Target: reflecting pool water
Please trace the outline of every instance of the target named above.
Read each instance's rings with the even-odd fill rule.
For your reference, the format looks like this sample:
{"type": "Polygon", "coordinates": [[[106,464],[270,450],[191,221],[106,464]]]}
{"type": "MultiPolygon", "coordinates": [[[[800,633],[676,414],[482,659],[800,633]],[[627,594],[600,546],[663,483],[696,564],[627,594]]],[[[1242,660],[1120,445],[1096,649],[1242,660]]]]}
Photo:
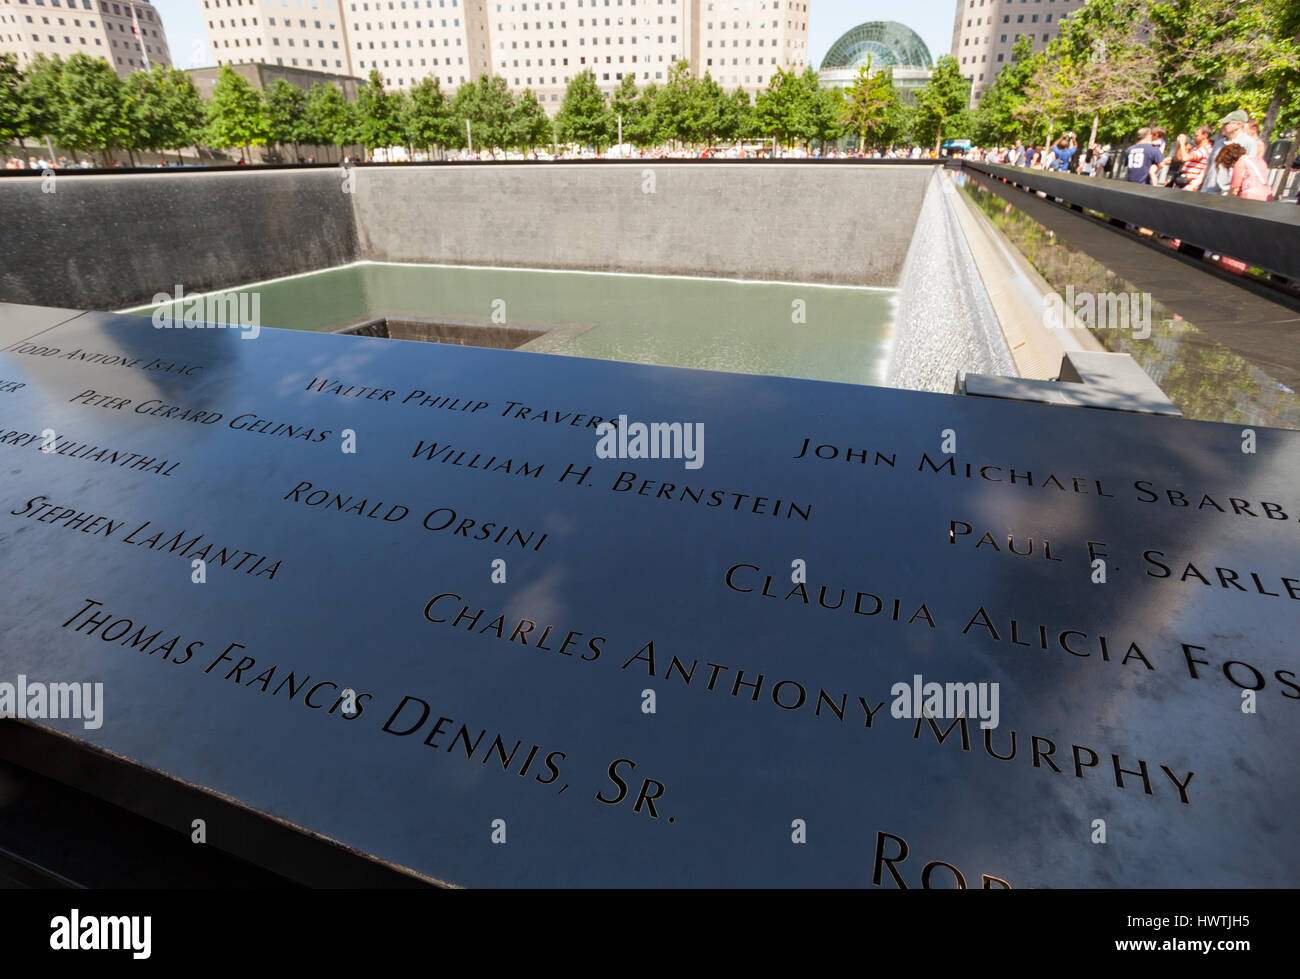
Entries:
{"type": "MultiPolygon", "coordinates": [[[[229,290],[257,293],[260,326],[334,332],[383,316],[485,326],[503,325],[547,330],[546,335],[519,349],[554,354],[866,384],[883,384],[892,331],[896,291],[888,289],[698,278],[365,262],[229,290]]],[[[151,315],[153,306],[129,311],[151,315]]]]}

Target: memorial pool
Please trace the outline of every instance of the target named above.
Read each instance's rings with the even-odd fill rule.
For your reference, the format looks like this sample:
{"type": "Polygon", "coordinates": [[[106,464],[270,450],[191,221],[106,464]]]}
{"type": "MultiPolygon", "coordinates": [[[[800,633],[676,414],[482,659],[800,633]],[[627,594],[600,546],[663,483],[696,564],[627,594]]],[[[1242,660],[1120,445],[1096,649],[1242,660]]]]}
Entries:
{"type": "MultiPolygon", "coordinates": [[[[233,287],[226,293],[257,293],[261,326],[334,333],[380,317],[418,319],[482,327],[506,326],[548,331],[522,348],[530,351],[652,364],[878,385],[885,384],[897,289],[710,278],[369,262],[360,262],[308,274],[233,287]]],[[[157,306],[128,310],[149,316],[157,306]]]]}

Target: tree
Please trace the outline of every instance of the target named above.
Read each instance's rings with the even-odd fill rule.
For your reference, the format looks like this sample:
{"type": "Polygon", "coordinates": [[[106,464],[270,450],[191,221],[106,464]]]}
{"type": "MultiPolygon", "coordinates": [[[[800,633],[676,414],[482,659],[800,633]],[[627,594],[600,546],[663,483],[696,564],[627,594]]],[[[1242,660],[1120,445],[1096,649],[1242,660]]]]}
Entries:
{"type": "Polygon", "coordinates": [[[779,66],[776,73],[772,76],[766,89],[759,93],[755,101],[755,115],[758,129],[762,135],[776,138],[786,146],[803,131],[800,115],[803,101],[800,76],[779,66]]]}
{"type": "Polygon", "coordinates": [[[717,139],[728,139],[735,126],[729,116],[732,106],[726,94],[709,73],[705,71],[705,77],[701,78],[686,90],[686,118],[692,142],[706,143],[710,147],[717,139]]]}
{"type": "Polygon", "coordinates": [[[877,72],[874,76],[870,74],[871,56],[867,62],[859,67],[856,79],[844,92],[840,112],[841,118],[847,130],[858,136],[858,152],[865,150],[868,134],[878,133],[884,126],[891,103],[897,100],[890,73],[886,71],[877,72]]]}
{"type": "Polygon", "coordinates": [[[836,89],[821,87],[817,73],[809,66],[802,75],[802,87],[804,92],[806,121],[804,141],[806,145],[814,140],[824,143],[838,140],[844,131],[841,115],[842,93],[836,89]]]}
{"type": "Polygon", "coordinates": [[[648,148],[663,141],[658,103],[659,88],[653,81],[640,91],[623,120],[623,134],[625,140],[640,148],[648,148]]]}
{"type": "Polygon", "coordinates": [[[1115,120],[1123,133],[1131,130],[1149,112],[1160,75],[1157,54],[1149,41],[1148,0],[1094,0],[1065,20],[1058,37],[1053,40],[1033,76],[1035,86],[1049,89],[1056,115],[1090,118],[1089,146],[1094,143],[1102,118],[1120,110],[1122,118],[1115,120]],[[1049,71],[1054,81],[1046,83],[1049,71]]]}
{"type": "Polygon", "coordinates": [[[132,72],[123,82],[123,91],[127,121],[127,135],[124,144],[129,153],[139,150],[157,150],[165,138],[166,108],[158,77],[153,71],[136,70],[132,72]]]}
{"type": "Polygon", "coordinates": [[[756,125],[753,108],[748,92],[741,88],[736,88],[729,98],[731,103],[730,114],[734,121],[734,130],[729,138],[737,140],[744,140],[754,134],[756,125]]]}
{"type": "Polygon", "coordinates": [[[1042,53],[1034,55],[1031,36],[1025,34],[1014,42],[1009,61],[986,90],[978,106],[972,114],[972,137],[982,145],[1009,143],[1019,137],[1026,114],[1025,105],[1028,100],[1026,90],[1038,64],[1045,57],[1042,53]]]}
{"type": "Polygon", "coordinates": [[[361,146],[363,156],[364,148],[361,144],[361,122],[359,109],[355,102],[347,101],[344,97],[338,108],[338,115],[334,137],[336,143],[341,149],[361,146]]]}
{"type": "Polygon", "coordinates": [[[862,72],[846,92],[840,108],[840,121],[846,132],[858,134],[858,152],[865,151],[868,146],[874,150],[884,150],[903,136],[911,118],[893,83],[893,71],[885,67],[868,78],[864,87],[862,72]]]}
{"type": "Polygon", "coordinates": [[[693,139],[704,142],[711,146],[717,141],[729,141],[739,138],[745,121],[749,105],[747,96],[741,88],[736,90],[743,96],[743,102],[727,94],[712,78],[708,71],[688,90],[687,117],[693,139]]]}
{"type": "Polygon", "coordinates": [[[633,118],[637,111],[638,103],[638,94],[634,73],[628,72],[623,74],[610,101],[610,111],[615,118],[616,136],[618,132],[618,124],[621,119],[624,141],[632,141],[630,130],[633,124],[633,118]]]}
{"type": "MultiPolygon", "coordinates": [[[[334,145],[332,126],[328,123],[325,102],[330,97],[326,95],[326,84],[315,83],[307,90],[302,125],[302,141],[324,147],[334,145]]],[[[327,87],[333,88],[332,84],[327,87]]]]}
{"type": "Polygon", "coordinates": [[[1162,82],[1167,78],[1207,115],[1220,115],[1228,109],[1245,108],[1255,117],[1262,117],[1261,136],[1270,140],[1281,116],[1294,124],[1295,115],[1285,115],[1289,106],[1293,114],[1300,99],[1300,5],[1293,0],[1169,0],[1152,6],[1148,15],[1154,26],[1153,34],[1161,50],[1168,53],[1163,60],[1162,82]],[[1178,50],[1182,58],[1169,56],[1178,50]]]}
{"type": "Polygon", "coordinates": [[[914,136],[916,111],[915,106],[904,103],[900,98],[890,108],[885,126],[878,137],[878,147],[882,149],[901,143],[913,144],[917,141],[914,136]]]}
{"type": "Polygon", "coordinates": [[[839,91],[821,88],[816,72],[810,66],[801,74],[779,68],[769,81],[768,88],[758,94],[755,105],[755,116],[759,132],[767,136],[776,136],[785,146],[797,142],[806,145],[815,140],[827,141],[838,138],[842,130],[839,116],[841,96],[839,91]]]}
{"type": "Polygon", "coordinates": [[[407,149],[408,157],[413,155],[413,147],[407,138],[406,121],[409,117],[411,112],[411,99],[407,92],[399,90],[390,94],[390,100],[389,107],[392,113],[391,137],[394,141],[393,145],[402,145],[407,149]]]}
{"type": "Polygon", "coordinates": [[[125,88],[128,94],[128,111],[131,133],[128,148],[163,152],[193,145],[200,139],[203,122],[203,105],[198,92],[188,74],[182,70],[154,64],[150,70],[133,72],[126,81],[125,88]]]}
{"type": "Polygon", "coordinates": [[[1026,38],[1018,42],[1009,64],[992,84],[972,117],[974,134],[984,143],[1008,141],[1036,124],[1092,130],[1088,142],[1123,140],[1140,126],[1161,124],[1172,134],[1193,131],[1198,124],[1212,123],[1230,110],[1242,109],[1259,120],[1262,137],[1300,125],[1300,4],[1293,0],[1092,0],[1064,20],[1060,35],[1036,55],[1026,38]]]}
{"type": "Polygon", "coordinates": [[[64,96],[62,81],[63,61],[57,55],[51,58],[38,54],[24,76],[19,89],[20,115],[16,126],[20,143],[29,138],[38,141],[43,137],[59,138],[59,121],[62,116],[64,96]]]}
{"type": "Polygon", "coordinates": [[[504,78],[482,74],[475,84],[461,85],[453,102],[453,110],[459,118],[470,122],[474,144],[487,150],[495,158],[496,150],[509,145],[511,138],[511,119],[514,101],[504,78]]]}
{"type": "Polygon", "coordinates": [[[356,104],[360,143],[371,150],[405,144],[401,101],[396,94],[387,92],[384,85],[383,77],[377,69],[371,68],[366,84],[359,89],[356,104]]]}
{"type": "Polygon", "coordinates": [[[334,146],[339,148],[341,158],[343,147],[354,145],[356,124],[353,104],[346,101],[340,90],[332,83],[316,83],[308,90],[303,123],[301,141],[320,146],[334,146]]]}
{"type": "Polygon", "coordinates": [[[678,60],[670,66],[666,83],[659,91],[657,97],[658,125],[662,137],[675,143],[691,143],[700,139],[703,122],[695,90],[696,86],[688,61],[678,60]]]}
{"type": "Polygon", "coordinates": [[[945,135],[957,133],[969,127],[967,112],[970,96],[970,83],[962,74],[957,60],[948,54],[939,58],[929,82],[917,92],[915,128],[927,138],[933,134],[936,153],[945,135]]]}
{"type": "Polygon", "coordinates": [[[104,60],[77,52],[64,63],[60,78],[61,100],[54,135],[60,144],[78,152],[98,149],[102,152],[105,165],[109,164],[111,151],[121,146],[128,146],[133,137],[127,88],[112,67],[104,60]]]}
{"type": "Polygon", "coordinates": [[[567,85],[566,92],[555,120],[558,139],[564,143],[574,143],[593,148],[599,151],[609,145],[614,127],[611,127],[612,118],[604,96],[597,85],[594,73],[589,69],[575,75],[567,85]]]}
{"type": "MultiPolygon", "coordinates": [[[[1258,23],[1259,36],[1263,38],[1263,44],[1239,46],[1233,52],[1240,52],[1239,69],[1245,82],[1257,82],[1259,86],[1271,94],[1260,130],[1263,139],[1271,139],[1284,103],[1294,110],[1289,121],[1296,122],[1295,107],[1300,98],[1300,6],[1291,0],[1265,0],[1254,8],[1251,20],[1258,23]]],[[[1289,159],[1294,159],[1296,152],[1294,139],[1289,159]]],[[[1246,34],[1251,31],[1251,23],[1244,26],[1246,34]]]]}
{"type": "Polygon", "coordinates": [[[433,75],[428,75],[412,88],[404,121],[406,141],[413,146],[429,151],[433,147],[464,146],[464,130],[453,113],[449,101],[441,89],[438,78],[433,75]]]}
{"type": "Polygon", "coordinates": [[[191,77],[184,70],[173,68],[163,68],[160,72],[159,86],[166,109],[166,118],[161,128],[163,136],[158,148],[176,150],[180,163],[179,149],[193,145],[198,153],[197,143],[201,140],[204,118],[202,99],[191,77]]]}
{"type": "Polygon", "coordinates": [[[205,106],[207,121],[207,142],[214,147],[240,147],[242,158],[247,160],[249,147],[264,145],[268,139],[263,96],[242,76],[235,72],[230,65],[222,65],[212,96],[205,106]]]}
{"type": "Polygon", "coordinates": [[[1044,122],[1046,126],[1044,137],[1045,143],[1051,143],[1057,122],[1063,114],[1072,114],[1078,110],[1079,104],[1071,88],[1071,69],[1069,64],[1063,60],[1046,57],[1036,61],[1033,75],[1029,79],[1026,92],[1028,98],[1021,108],[1021,121],[1031,125],[1032,139],[1038,140],[1036,126],[1032,125],[1034,121],[1044,122]]]}
{"type": "Polygon", "coordinates": [[[303,123],[306,112],[307,94],[301,89],[283,79],[277,79],[265,93],[265,109],[268,139],[273,143],[280,146],[293,145],[296,158],[299,144],[302,139],[304,128],[303,123]]]}
{"type": "MultiPolygon", "coordinates": [[[[715,141],[730,142],[740,138],[745,118],[745,112],[748,108],[748,98],[746,94],[743,103],[726,93],[706,72],[700,88],[706,110],[705,117],[707,134],[706,138],[710,145],[715,141]]],[[[735,90],[744,95],[743,88],[735,90]]]]}
{"type": "Polygon", "coordinates": [[[544,109],[531,90],[526,87],[515,101],[511,111],[509,129],[510,133],[509,144],[530,153],[537,144],[547,142],[552,130],[551,124],[544,109]]]}
{"type": "Polygon", "coordinates": [[[17,63],[16,55],[3,52],[0,56],[0,146],[7,147],[11,142],[21,141],[24,135],[24,103],[23,74],[17,63]]]}

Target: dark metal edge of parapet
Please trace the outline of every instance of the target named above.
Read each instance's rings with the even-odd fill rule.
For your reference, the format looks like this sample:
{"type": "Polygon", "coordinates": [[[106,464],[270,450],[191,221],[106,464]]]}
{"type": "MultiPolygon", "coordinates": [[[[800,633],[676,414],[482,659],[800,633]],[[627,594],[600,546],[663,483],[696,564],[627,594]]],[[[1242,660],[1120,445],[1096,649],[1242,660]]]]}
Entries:
{"type": "Polygon", "coordinates": [[[1123,223],[1147,228],[1211,252],[1230,256],[1290,279],[1300,280],[1300,208],[1294,204],[1255,201],[1120,182],[1107,179],[964,161],[964,168],[1009,182],[1031,192],[1042,192],[1063,202],[1096,211],[1123,223]]]}
{"type": "MultiPolygon", "coordinates": [[[[647,158],[622,159],[502,160],[455,160],[433,161],[357,162],[348,165],[360,169],[391,169],[434,167],[514,167],[676,165],[707,166],[753,166],[776,165],[817,166],[944,166],[957,169],[961,162],[949,159],[765,158],[647,158]]],[[[338,170],[343,164],[336,162],[311,164],[278,164],[178,166],[159,167],[77,168],[55,169],[57,177],[92,175],[148,174],[166,175],[212,173],[254,173],[275,171],[338,170]]],[[[40,178],[44,171],[29,169],[17,170],[0,170],[0,179],[40,178]]]]}
{"type": "Polygon", "coordinates": [[[287,822],[274,819],[206,789],[148,769],[125,758],[79,742],[66,735],[28,723],[10,720],[0,741],[0,758],[159,824],[167,830],[188,836],[196,814],[205,820],[209,835],[222,841],[205,843],[296,883],[314,888],[351,888],[418,889],[446,885],[363,854],[333,840],[307,832],[287,822]]]}

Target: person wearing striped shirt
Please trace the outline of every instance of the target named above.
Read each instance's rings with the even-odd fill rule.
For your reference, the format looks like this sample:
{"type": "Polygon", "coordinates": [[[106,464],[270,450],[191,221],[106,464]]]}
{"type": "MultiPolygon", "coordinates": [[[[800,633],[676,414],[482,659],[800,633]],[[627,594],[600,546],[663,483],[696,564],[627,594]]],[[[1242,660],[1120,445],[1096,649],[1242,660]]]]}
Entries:
{"type": "Polygon", "coordinates": [[[1192,192],[1199,190],[1204,179],[1212,146],[1212,131],[1209,126],[1203,125],[1196,130],[1195,137],[1196,142],[1180,171],[1180,176],[1186,178],[1181,188],[1192,192]]]}

